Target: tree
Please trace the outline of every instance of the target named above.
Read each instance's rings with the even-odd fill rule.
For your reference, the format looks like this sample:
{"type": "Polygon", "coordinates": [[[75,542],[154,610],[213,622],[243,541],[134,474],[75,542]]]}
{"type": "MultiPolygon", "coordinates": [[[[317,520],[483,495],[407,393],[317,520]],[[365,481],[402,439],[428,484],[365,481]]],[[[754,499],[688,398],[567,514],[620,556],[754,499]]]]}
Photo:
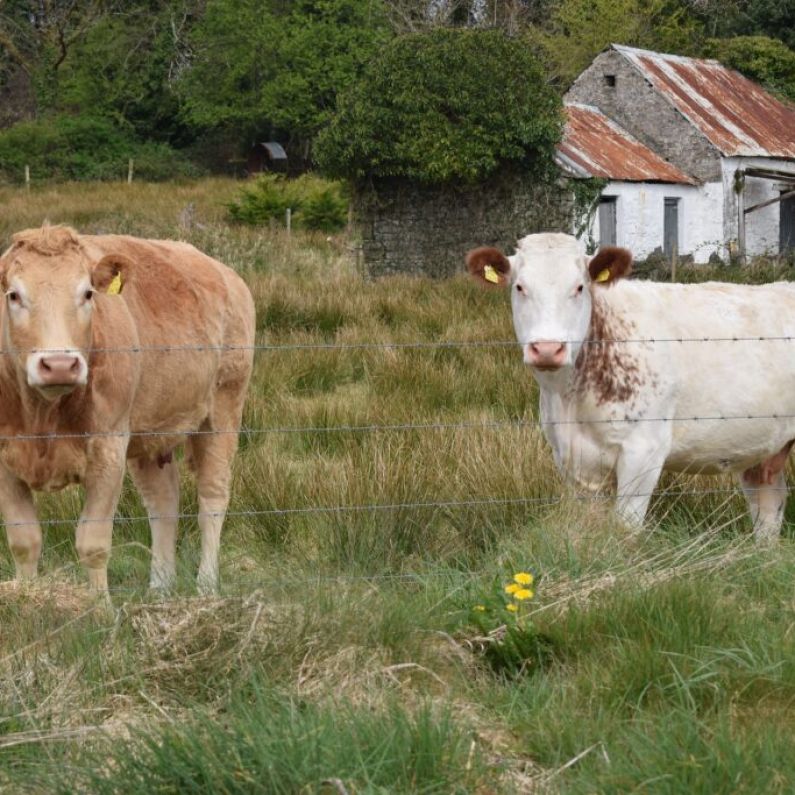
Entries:
{"type": "Polygon", "coordinates": [[[740,36],[729,39],[710,39],[705,44],[704,55],[720,60],[724,65],[735,69],[766,88],[795,102],[795,53],[781,41],[763,36],[740,36]]]}
{"type": "Polygon", "coordinates": [[[532,28],[527,35],[528,43],[539,51],[553,80],[562,88],[566,88],[589,64],[596,55],[612,43],[618,43],[669,52],[688,54],[695,52],[701,37],[702,25],[688,9],[676,0],[562,0],[555,9],[547,26],[532,28]]]}
{"type": "Polygon", "coordinates": [[[698,18],[703,20],[707,36],[715,38],[726,38],[736,36],[766,36],[780,39],[791,48],[795,46],[795,0],[686,0],[687,4],[698,18]]]}
{"type": "Polygon", "coordinates": [[[59,105],[65,110],[111,116],[132,127],[138,137],[182,145],[193,139],[183,117],[175,86],[184,70],[189,66],[191,55],[188,42],[189,33],[200,17],[201,6],[194,0],[140,0],[136,3],[128,3],[125,12],[107,16],[97,22],[76,46],[62,69],[59,105]]]}
{"type": "Polygon", "coordinates": [[[180,90],[188,119],[200,129],[233,128],[236,139],[247,142],[259,136],[278,138],[290,144],[293,154],[309,155],[310,142],[335,108],[337,92],[350,83],[390,36],[380,0],[295,0],[289,3],[272,0],[208,0],[204,17],[190,36],[193,60],[180,81],[180,90]]]}
{"type": "Polygon", "coordinates": [[[12,64],[30,79],[37,102],[37,110],[49,110],[55,108],[58,103],[60,70],[73,48],[97,21],[115,9],[117,0],[0,0],[0,43],[6,63],[12,64]]]}
{"type": "Polygon", "coordinates": [[[356,179],[372,177],[404,177],[429,183],[442,183],[457,180],[471,182],[484,179],[506,163],[518,164],[541,176],[551,173],[555,146],[561,134],[562,116],[560,99],[548,85],[539,63],[523,43],[494,30],[438,30],[400,37],[388,45],[357,82],[341,95],[338,109],[330,125],[319,135],[315,147],[316,162],[328,175],[356,179]]]}

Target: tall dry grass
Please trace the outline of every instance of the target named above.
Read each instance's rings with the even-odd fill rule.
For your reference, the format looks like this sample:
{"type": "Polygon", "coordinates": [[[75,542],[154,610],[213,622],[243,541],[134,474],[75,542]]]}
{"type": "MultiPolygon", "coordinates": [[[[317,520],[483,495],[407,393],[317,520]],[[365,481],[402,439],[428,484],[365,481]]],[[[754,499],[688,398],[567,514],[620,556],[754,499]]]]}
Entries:
{"type": "MultiPolygon", "coordinates": [[[[611,519],[604,499],[581,499],[562,483],[535,424],[536,392],[514,346],[440,346],[441,342],[512,340],[507,297],[474,289],[467,281],[396,277],[372,282],[357,271],[354,239],[229,226],[224,207],[240,186],[224,179],[181,185],[62,185],[31,191],[0,189],[0,237],[44,221],[73,224],[81,231],[184,238],[242,272],[257,300],[258,350],[222,551],[222,597],[199,600],[192,589],[199,544],[194,520],[181,523],[179,589],[170,599],[156,600],[146,593],[149,536],[139,499],[129,487],[122,496],[110,573],[117,615],[110,620],[81,588],[71,523],[81,508],[78,489],[39,498],[47,526],[41,583],[20,588],[9,582],[13,568],[6,548],[0,554],[0,787],[13,791],[437,792],[622,791],[697,792],[786,791],[794,776],[789,704],[795,693],[792,583],[795,561],[788,539],[778,552],[754,551],[739,497],[726,479],[667,478],[653,504],[649,533],[629,535],[611,519]],[[482,650],[501,635],[480,636],[471,623],[471,605],[498,594],[505,576],[530,569],[539,580],[529,617],[549,651],[542,669],[513,678],[494,672],[482,650]]],[[[182,511],[196,511],[194,486],[185,478],[182,511]]]]}

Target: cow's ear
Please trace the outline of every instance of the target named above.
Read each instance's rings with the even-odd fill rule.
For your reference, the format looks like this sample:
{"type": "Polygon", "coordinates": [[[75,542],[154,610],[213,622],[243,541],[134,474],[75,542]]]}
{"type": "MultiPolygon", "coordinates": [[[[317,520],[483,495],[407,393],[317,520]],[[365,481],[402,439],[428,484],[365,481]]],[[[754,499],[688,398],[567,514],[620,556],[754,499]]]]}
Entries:
{"type": "Polygon", "coordinates": [[[121,292],[133,262],[123,255],[111,254],[105,256],[94,265],[92,272],[92,284],[96,291],[116,294],[121,292]]]}
{"type": "Polygon", "coordinates": [[[607,246],[599,249],[597,253],[590,261],[588,268],[592,281],[603,286],[608,286],[620,279],[629,276],[632,266],[632,254],[628,249],[612,246],[607,246]]]}
{"type": "Polygon", "coordinates": [[[469,252],[466,257],[466,264],[469,274],[486,286],[503,286],[508,283],[511,269],[511,264],[508,258],[498,249],[491,247],[480,247],[469,252]]]}

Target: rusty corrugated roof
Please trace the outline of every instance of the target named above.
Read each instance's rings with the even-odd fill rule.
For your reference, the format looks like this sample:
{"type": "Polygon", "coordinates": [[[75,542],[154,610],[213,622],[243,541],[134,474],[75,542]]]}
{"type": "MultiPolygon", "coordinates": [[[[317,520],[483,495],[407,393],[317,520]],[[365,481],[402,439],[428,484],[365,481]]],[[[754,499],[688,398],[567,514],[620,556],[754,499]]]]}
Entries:
{"type": "Polygon", "coordinates": [[[599,177],[625,181],[678,183],[695,184],[695,180],[655,153],[594,107],[575,103],[567,103],[565,107],[567,118],[563,138],[558,148],[558,156],[563,165],[581,176],[599,177]]]}
{"type": "Polygon", "coordinates": [[[674,105],[724,156],[755,156],[785,158],[795,158],[795,108],[777,99],[751,80],[713,60],[703,60],[649,51],[618,45],[611,46],[620,53],[648,79],[658,92],[674,105]]]}

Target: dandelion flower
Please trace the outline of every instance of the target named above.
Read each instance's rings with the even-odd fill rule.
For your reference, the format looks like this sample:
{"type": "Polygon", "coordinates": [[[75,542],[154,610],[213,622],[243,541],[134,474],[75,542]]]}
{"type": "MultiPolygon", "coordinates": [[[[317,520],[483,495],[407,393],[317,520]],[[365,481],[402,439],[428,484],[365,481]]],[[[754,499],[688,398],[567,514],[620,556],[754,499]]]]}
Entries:
{"type": "Polygon", "coordinates": [[[506,609],[510,612],[517,612],[518,608],[517,604],[512,603],[507,605],[506,604],[506,609]]]}
{"type": "Polygon", "coordinates": [[[533,575],[527,572],[519,572],[514,575],[514,581],[519,584],[525,586],[531,585],[534,581],[533,575]]]}
{"type": "Polygon", "coordinates": [[[511,583],[506,585],[504,591],[509,594],[514,594],[518,590],[520,590],[520,586],[516,583],[511,583]]]}
{"type": "Polygon", "coordinates": [[[530,599],[534,596],[534,592],[530,589],[525,588],[521,588],[513,592],[513,598],[520,601],[530,599]]]}
{"type": "Polygon", "coordinates": [[[486,609],[484,605],[478,604],[473,607],[474,612],[485,612],[486,609]]]}

